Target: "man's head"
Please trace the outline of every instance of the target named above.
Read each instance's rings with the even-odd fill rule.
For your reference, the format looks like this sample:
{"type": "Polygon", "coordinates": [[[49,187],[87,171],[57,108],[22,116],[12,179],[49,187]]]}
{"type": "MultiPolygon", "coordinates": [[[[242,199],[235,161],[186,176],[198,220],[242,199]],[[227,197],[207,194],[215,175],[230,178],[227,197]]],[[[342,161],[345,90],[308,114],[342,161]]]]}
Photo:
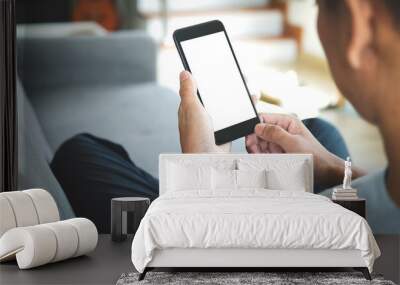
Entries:
{"type": "Polygon", "coordinates": [[[395,112],[394,106],[400,103],[394,95],[397,91],[400,97],[400,90],[395,90],[395,85],[400,86],[400,0],[319,0],[318,30],[322,44],[326,53],[333,76],[339,88],[365,119],[374,123],[380,123],[385,107],[387,112],[395,112]]]}

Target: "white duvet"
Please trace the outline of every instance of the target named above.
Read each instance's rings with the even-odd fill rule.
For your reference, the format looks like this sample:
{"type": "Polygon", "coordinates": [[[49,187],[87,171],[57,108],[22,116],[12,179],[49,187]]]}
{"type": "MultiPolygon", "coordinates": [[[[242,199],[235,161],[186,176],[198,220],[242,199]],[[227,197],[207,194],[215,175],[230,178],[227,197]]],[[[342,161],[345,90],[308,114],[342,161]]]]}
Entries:
{"type": "Polygon", "coordinates": [[[167,193],[154,200],[141,223],[132,243],[132,261],[136,269],[141,273],[152,258],[155,249],[175,248],[243,248],[306,249],[359,249],[367,267],[372,271],[374,260],[381,254],[366,219],[345,209],[322,196],[304,192],[286,191],[277,191],[261,189],[247,189],[249,190],[208,192],[204,191],[184,191],[167,193]]]}

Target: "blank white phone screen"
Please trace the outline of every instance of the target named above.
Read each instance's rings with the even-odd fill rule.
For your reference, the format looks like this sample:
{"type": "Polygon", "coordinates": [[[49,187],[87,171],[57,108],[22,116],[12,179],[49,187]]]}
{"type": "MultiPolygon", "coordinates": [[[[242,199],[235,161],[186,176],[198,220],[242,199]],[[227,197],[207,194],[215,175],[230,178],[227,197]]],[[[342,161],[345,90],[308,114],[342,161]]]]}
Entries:
{"type": "Polygon", "coordinates": [[[196,81],[201,98],[205,108],[211,118],[215,132],[256,117],[254,110],[230,48],[224,32],[219,32],[213,34],[184,41],[180,43],[193,76],[196,81]]]}

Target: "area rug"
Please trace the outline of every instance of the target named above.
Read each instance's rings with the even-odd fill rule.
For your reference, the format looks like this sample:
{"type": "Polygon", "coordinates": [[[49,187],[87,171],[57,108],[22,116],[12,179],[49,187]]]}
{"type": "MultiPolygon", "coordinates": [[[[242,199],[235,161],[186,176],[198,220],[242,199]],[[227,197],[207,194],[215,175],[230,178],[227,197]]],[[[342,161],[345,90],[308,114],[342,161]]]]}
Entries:
{"type": "Polygon", "coordinates": [[[138,273],[130,273],[122,274],[116,284],[119,285],[137,285],[155,284],[159,285],[168,284],[174,285],[195,284],[232,285],[239,284],[243,285],[250,284],[262,284],[273,285],[282,284],[286,285],[299,284],[319,284],[336,285],[357,284],[396,285],[393,282],[385,280],[379,275],[373,275],[373,281],[366,280],[360,272],[320,272],[316,273],[310,272],[224,272],[148,272],[144,280],[138,282],[138,273]]]}

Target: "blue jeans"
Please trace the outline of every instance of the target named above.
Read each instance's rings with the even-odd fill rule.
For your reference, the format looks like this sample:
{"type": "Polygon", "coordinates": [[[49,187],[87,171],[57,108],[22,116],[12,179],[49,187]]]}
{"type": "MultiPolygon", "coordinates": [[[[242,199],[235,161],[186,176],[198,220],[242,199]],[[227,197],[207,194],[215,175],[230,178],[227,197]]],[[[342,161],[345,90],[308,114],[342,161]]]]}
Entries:
{"type": "MultiPolygon", "coordinates": [[[[110,233],[110,198],[132,196],[147,197],[152,200],[158,197],[158,180],[143,170],[132,161],[124,148],[112,142],[87,134],[79,134],[64,142],[57,151],[51,163],[51,169],[64,190],[77,216],[89,218],[93,221],[101,233],[110,233]]],[[[326,149],[342,158],[346,158],[349,154],[343,138],[334,126],[327,122],[320,119],[310,119],[303,122],[326,149]]],[[[324,188],[315,184],[315,193],[319,193],[324,188]]]]}

